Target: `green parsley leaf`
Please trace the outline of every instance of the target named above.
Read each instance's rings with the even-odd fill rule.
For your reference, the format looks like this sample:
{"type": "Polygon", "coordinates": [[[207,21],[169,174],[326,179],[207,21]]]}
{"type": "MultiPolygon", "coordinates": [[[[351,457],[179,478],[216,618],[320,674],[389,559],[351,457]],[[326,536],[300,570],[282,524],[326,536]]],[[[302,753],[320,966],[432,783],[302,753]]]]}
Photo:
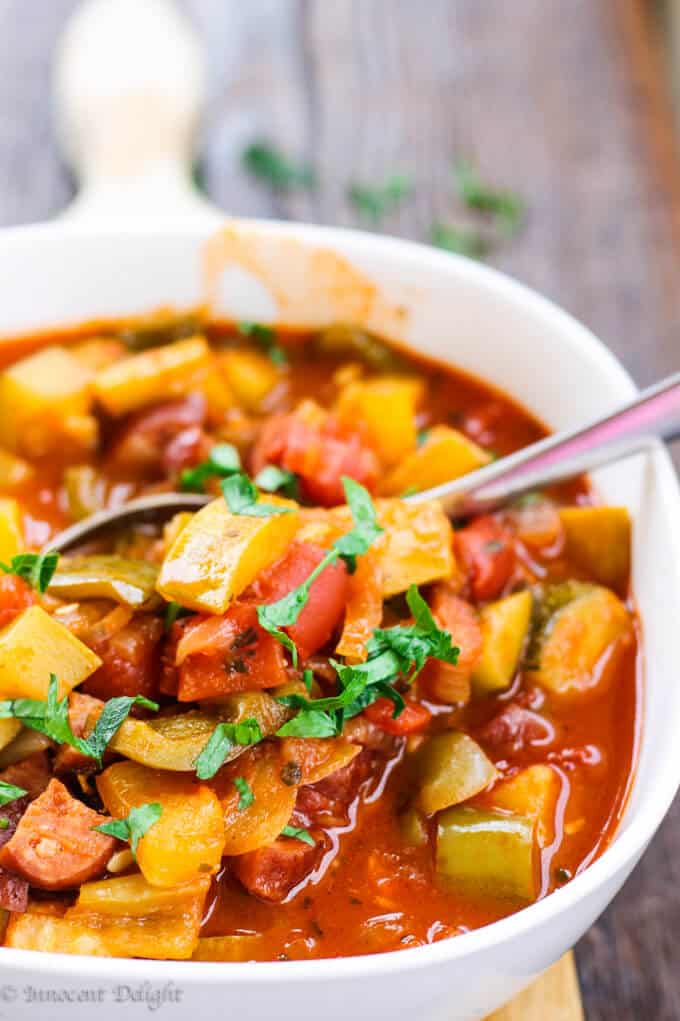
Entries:
{"type": "Polygon", "coordinates": [[[27,791],[15,785],[1,781],[0,782],[0,806],[4,806],[27,794],[27,791]]]}
{"type": "Polygon", "coordinates": [[[119,818],[92,828],[97,831],[114,837],[123,841],[129,841],[133,857],[135,861],[139,841],[160,818],[162,814],[162,806],[158,803],[147,803],[132,809],[124,820],[119,818]]]}
{"type": "Polygon", "coordinates": [[[242,812],[252,805],[255,800],[254,794],[247,780],[243,777],[235,777],[233,782],[240,795],[239,801],[237,807],[238,811],[242,812]]]}
{"type": "Polygon", "coordinates": [[[458,161],[453,170],[456,187],[461,198],[468,208],[492,214],[501,230],[509,237],[513,236],[521,225],[525,214],[525,203],[518,195],[506,190],[497,189],[484,184],[476,171],[468,161],[458,161]]]}
{"type": "Polygon", "coordinates": [[[92,733],[88,739],[76,737],[71,728],[68,716],[68,696],[58,699],[58,681],[55,674],[50,674],[47,701],[22,698],[0,702],[0,718],[15,718],[21,720],[24,726],[42,733],[59,744],[69,744],[86,756],[95,759],[101,766],[101,759],[108,744],[128,715],[133,705],[138,704],[155,711],[159,708],[157,704],[141,696],[129,697],[125,696],[109,700],[105,705],[92,733]]]}
{"type": "Polygon", "coordinates": [[[213,477],[226,478],[233,474],[240,472],[241,467],[239,451],[232,444],[224,443],[215,445],[211,450],[208,459],[195,467],[184,469],[180,476],[180,488],[184,491],[203,492],[207,481],[213,477]]]}
{"type": "Polygon", "coordinates": [[[177,620],[188,615],[192,612],[178,603],[173,601],[172,601],[167,604],[166,608],[164,624],[164,629],[166,633],[170,631],[177,620]]]}
{"type": "Polygon", "coordinates": [[[287,364],[288,358],[284,349],[277,343],[275,330],[269,326],[252,322],[243,321],[238,324],[238,329],[241,334],[248,337],[256,342],[275,365],[282,366],[287,364]]]}
{"type": "Polygon", "coordinates": [[[8,817],[0,817],[0,831],[8,830],[10,823],[8,817]]]}
{"type": "Polygon", "coordinates": [[[256,476],[254,480],[259,489],[272,493],[279,491],[283,492],[285,496],[297,500],[299,496],[299,486],[296,474],[292,472],[274,465],[265,465],[256,476]]]}
{"type": "Polygon", "coordinates": [[[316,842],[308,830],[287,825],[282,830],[281,835],[291,838],[297,839],[311,846],[316,846],[316,842]]]}
{"type": "Polygon", "coordinates": [[[159,705],[143,696],[138,695],[133,697],[127,696],[114,697],[106,702],[92,732],[86,740],[90,750],[90,755],[100,763],[108,745],[128,716],[132,708],[137,705],[153,711],[158,711],[159,705]]]}
{"type": "Polygon", "coordinates": [[[478,232],[455,226],[440,223],[436,223],[432,226],[431,235],[431,243],[437,247],[456,254],[460,254],[477,259],[483,259],[490,254],[492,246],[488,240],[478,232]]]}
{"type": "Polygon", "coordinates": [[[321,738],[334,737],[338,735],[338,723],[334,715],[324,710],[315,708],[308,709],[301,708],[297,715],[280,727],[276,734],[280,737],[290,737],[321,738]]]}
{"type": "Polygon", "coordinates": [[[302,676],[302,680],[308,692],[311,692],[314,678],[313,671],[308,668],[303,671],[302,676]]]}
{"type": "Polygon", "coordinates": [[[243,153],[242,159],[245,169],[254,177],[276,190],[287,191],[302,189],[313,190],[316,186],[316,175],[311,167],[304,163],[295,163],[269,142],[262,140],[250,144],[243,153]]]}
{"type": "Polygon", "coordinates": [[[0,570],[7,574],[13,574],[22,578],[34,589],[41,593],[46,591],[58,565],[59,553],[53,551],[39,554],[33,553],[25,553],[12,557],[9,565],[0,562],[0,570]]]}
{"type": "Polygon", "coordinates": [[[277,514],[290,513],[290,508],[258,503],[259,491],[249,477],[243,473],[238,473],[223,481],[221,487],[225,500],[231,513],[254,517],[267,517],[277,514]]]}
{"type": "Polygon", "coordinates": [[[205,747],[198,757],[195,764],[197,776],[204,780],[212,778],[220,768],[235,745],[249,745],[258,743],[263,737],[259,723],[253,718],[249,718],[237,723],[223,722],[217,725],[205,747]]]}
{"type": "Polygon", "coordinates": [[[373,504],[369,494],[363,486],[348,477],[343,477],[342,481],[346,498],[352,514],[354,524],[350,532],[338,539],[304,582],[276,602],[258,607],[258,619],[261,627],[265,629],[291,652],[293,663],[297,666],[297,650],[291,639],[280,629],[294,625],[308,601],[312,584],[325,568],[341,557],[352,572],[356,564],[356,556],[364,554],[383,529],[378,525],[373,504]]]}
{"type": "Polygon", "coordinates": [[[457,664],[460,648],[453,646],[450,632],[439,629],[427,604],[423,599],[416,586],[412,585],[407,594],[407,602],[415,620],[415,625],[401,625],[386,629],[376,629],[368,643],[369,663],[371,658],[389,651],[399,658],[399,672],[405,676],[413,664],[413,671],[406,679],[408,683],[412,683],[428,658],[434,658],[453,665],[457,664]]]}
{"type": "Polygon", "coordinates": [[[395,174],[390,176],[380,185],[372,187],[357,183],[351,183],[348,188],[347,193],[348,198],[359,214],[377,224],[387,215],[394,211],[404,199],[410,196],[414,189],[411,180],[405,176],[395,174]]]}

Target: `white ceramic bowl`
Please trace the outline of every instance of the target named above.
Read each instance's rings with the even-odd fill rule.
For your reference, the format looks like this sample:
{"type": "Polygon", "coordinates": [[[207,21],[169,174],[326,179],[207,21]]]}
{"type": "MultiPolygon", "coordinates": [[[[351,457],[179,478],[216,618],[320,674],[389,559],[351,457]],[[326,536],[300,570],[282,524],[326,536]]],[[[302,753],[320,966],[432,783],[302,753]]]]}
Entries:
{"type": "MultiPolygon", "coordinates": [[[[661,446],[652,453],[598,473],[596,481],[607,500],[627,505],[634,518],[634,586],[643,621],[646,670],[643,735],[636,780],[624,819],[612,845],[590,868],[552,896],[500,922],[448,941],[397,953],[324,961],[251,964],[176,963],[78,957],[0,949],[0,1016],[54,1018],[116,1017],[123,1003],[131,1018],[149,1017],[149,1000],[164,999],[163,1016],[182,1018],[227,1016],[284,1021],[345,1021],[349,1013],[356,1019],[480,1018],[507,1000],[575,943],[618,891],[661,822],[680,784],[680,687],[676,682],[680,650],[680,503],[675,473],[661,446]],[[40,1007],[26,1003],[27,987],[53,990],[40,1007]],[[67,991],[90,990],[90,1002],[78,1003],[67,991]]],[[[550,303],[511,280],[473,262],[410,243],[353,232],[288,224],[236,224],[224,251],[242,261],[240,270],[228,272],[228,309],[241,318],[283,317],[312,324],[348,317],[391,332],[414,349],[470,371],[504,388],[554,428],[573,426],[628,399],[635,389],[624,369],[590,332],[550,303]],[[243,263],[258,270],[259,283],[243,272],[243,263]],[[336,252],[342,260],[319,253],[319,249],[336,252]]],[[[130,315],[167,302],[182,306],[201,300],[201,255],[209,227],[82,229],[56,225],[7,230],[0,234],[0,335],[108,316],[130,315]]]]}

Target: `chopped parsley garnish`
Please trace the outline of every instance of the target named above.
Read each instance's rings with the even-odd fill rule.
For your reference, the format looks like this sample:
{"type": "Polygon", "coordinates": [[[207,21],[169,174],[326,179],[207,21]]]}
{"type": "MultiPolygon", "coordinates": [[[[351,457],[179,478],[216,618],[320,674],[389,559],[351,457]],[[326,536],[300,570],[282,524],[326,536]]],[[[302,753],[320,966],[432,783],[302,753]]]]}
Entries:
{"type": "Polygon", "coordinates": [[[188,615],[192,612],[178,603],[173,601],[172,601],[167,604],[166,609],[164,623],[164,628],[166,632],[170,631],[177,620],[188,615]]]}
{"type": "Polygon", "coordinates": [[[312,846],[316,846],[316,842],[307,829],[295,827],[288,825],[281,830],[281,835],[286,837],[293,838],[312,846]]]}
{"type": "Polygon", "coordinates": [[[297,475],[292,472],[274,465],[265,465],[255,477],[254,482],[260,489],[270,493],[281,492],[289,498],[297,500],[299,496],[299,487],[297,475]]]}
{"type": "Polygon", "coordinates": [[[485,184],[471,164],[466,161],[459,161],[454,167],[454,179],[458,193],[468,208],[491,214],[504,234],[509,237],[513,236],[521,224],[525,213],[525,204],[519,196],[507,190],[501,190],[485,184]]]}
{"type": "Polygon", "coordinates": [[[0,830],[4,831],[9,828],[10,822],[8,818],[3,816],[4,817],[0,817],[0,830]]]}
{"type": "Polygon", "coordinates": [[[240,813],[252,805],[255,800],[254,794],[247,780],[243,777],[236,777],[233,782],[240,796],[237,808],[240,813]]]}
{"type": "Polygon", "coordinates": [[[238,325],[239,332],[256,342],[263,350],[274,364],[279,366],[287,364],[288,360],[285,350],[277,343],[275,330],[267,325],[242,320],[238,325]]]}
{"type": "Polygon", "coordinates": [[[180,475],[180,488],[185,491],[200,492],[205,491],[205,483],[212,478],[226,478],[240,471],[241,467],[239,452],[233,445],[226,443],[213,446],[207,460],[192,468],[185,468],[180,475]]]}
{"type": "Polygon", "coordinates": [[[352,182],[347,188],[347,197],[359,214],[377,224],[387,215],[394,211],[402,201],[413,193],[413,185],[410,179],[403,175],[394,174],[390,176],[380,185],[373,187],[352,182]]]}
{"type": "Polygon", "coordinates": [[[257,487],[245,473],[239,472],[224,480],[221,484],[222,493],[231,513],[253,517],[269,517],[276,514],[290,513],[291,508],[271,505],[259,502],[259,492],[257,487]]]}
{"type": "Polygon", "coordinates": [[[337,540],[304,582],[276,602],[257,607],[259,624],[291,652],[293,663],[297,666],[297,650],[292,640],[280,629],[294,625],[308,601],[312,584],[324,569],[342,558],[351,572],[356,568],[356,556],[366,553],[373,542],[383,530],[377,522],[374,506],[366,489],[354,480],[343,476],[342,480],[347,502],[350,508],[354,524],[351,530],[337,540]]]}
{"type": "Polygon", "coordinates": [[[434,223],[431,232],[431,241],[434,246],[453,253],[465,255],[477,259],[484,259],[490,252],[492,247],[489,241],[477,231],[441,223],[434,223]]]}
{"type": "Polygon", "coordinates": [[[242,159],[245,169],[252,175],[275,190],[288,191],[299,189],[312,189],[316,187],[316,176],[312,167],[304,163],[295,163],[270,143],[264,140],[252,143],[243,152],[242,159]]]}
{"type": "Polygon", "coordinates": [[[1,781],[0,782],[0,806],[4,806],[27,794],[27,791],[15,785],[1,781]]]}
{"type": "Polygon", "coordinates": [[[52,551],[44,553],[26,553],[17,555],[12,558],[9,565],[0,562],[0,569],[6,574],[14,574],[26,581],[31,587],[41,593],[45,593],[57,568],[60,553],[52,551]]]}
{"type": "Polygon", "coordinates": [[[210,779],[216,774],[227,758],[229,754],[236,745],[246,746],[258,743],[263,737],[259,723],[253,718],[249,718],[237,723],[223,722],[217,725],[205,747],[196,760],[196,773],[199,778],[205,780],[210,779]]]}
{"type": "Polygon", "coordinates": [[[87,757],[95,759],[100,764],[107,746],[126,718],[134,705],[140,705],[157,712],[159,705],[142,696],[113,698],[106,702],[93,730],[88,739],[76,737],[71,728],[68,715],[68,696],[58,699],[58,682],[55,674],[50,674],[47,701],[24,698],[0,701],[0,718],[15,718],[21,720],[24,726],[42,733],[58,744],[69,744],[87,757]]]}
{"type": "Polygon", "coordinates": [[[452,642],[450,633],[439,628],[429,608],[414,585],[407,594],[407,602],[414,618],[413,624],[375,630],[367,645],[368,657],[364,663],[349,665],[330,660],[337,673],[340,689],[338,694],[311,700],[299,694],[279,696],[278,701],[300,711],[277,731],[277,736],[316,737],[331,737],[341,734],[345,721],[358,714],[379,697],[386,697],[394,703],[394,718],[398,717],[404,707],[403,697],[393,685],[397,679],[411,685],[429,657],[456,665],[460,651],[452,642]]]}
{"type": "Polygon", "coordinates": [[[115,819],[109,822],[93,827],[94,830],[130,843],[132,855],[135,860],[139,841],[160,818],[162,814],[162,805],[156,802],[144,804],[131,810],[125,819],[115,819]]]}

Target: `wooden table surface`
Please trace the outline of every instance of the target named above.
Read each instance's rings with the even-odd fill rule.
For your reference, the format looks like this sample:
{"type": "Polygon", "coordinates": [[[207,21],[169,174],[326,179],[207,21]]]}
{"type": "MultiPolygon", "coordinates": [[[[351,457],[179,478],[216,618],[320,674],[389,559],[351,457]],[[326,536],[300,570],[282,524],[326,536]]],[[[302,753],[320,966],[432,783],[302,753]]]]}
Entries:
{"type": "MultiPolygon", "coordinates": [[[[359,223],[344,197],[348,177],[375,181],[397,170],[417,179],[416,195],[382,227],[407,238],[427,239],[432,221],[457,219],[449,172],[453,157],[472,157],[489,179],[520,191],[530,204],[527,231],[492,258],[493,263],[549,296],[594,329],[642,384],[680,367],[680,289],[677,278],[680,237],[680,181],[657,54],[647,31],[644,0],[512,0],[512,4],[451,0],[185,0],[208,46],[212,90],[201,149],[207,190],[224,209],[246,215],[279,216],[346,225],[359,223]],[[259,134],[270,136],[315,164],[321,184],[316,194],[276,199],[244,177],[238,162],[242,147],[259,134]]],[[[676,806],[625,890],[577,947],[577,959],[588,1021],[676,1021],[680,1016],[680,974],[676,936],[680,915],[680,806],[676,806]]],[[[77,0],[0,0],[0,225],[48,218],[68,201],[73,184],[57,153],[51,129],[48,90],[50,52],[61,25],[77,0]]]]}

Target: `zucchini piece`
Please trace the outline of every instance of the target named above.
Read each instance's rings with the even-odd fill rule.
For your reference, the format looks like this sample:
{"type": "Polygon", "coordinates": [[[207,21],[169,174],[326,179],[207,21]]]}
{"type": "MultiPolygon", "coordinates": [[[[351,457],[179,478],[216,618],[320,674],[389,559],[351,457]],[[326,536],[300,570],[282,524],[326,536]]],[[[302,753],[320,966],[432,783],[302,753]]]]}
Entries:
{"type": "Polygon", "coordinates": [[[478,744],[468,735],[458,731],[448,731],[428,738],[418,750],[415,756],[415,774],[419,781],[418,806],[426,815],[431,815],[448,807],[467,800],[484,790],[497,776],[497,770],[478,744]]]}
{"type": "Polygon", "coordinates": [[[152,886],[173,887],[190,881],[203,873],[216,873],[221,861],[225,840],[222,807],[216,795],[207,785],[194,783],[193,778],[176,773],[151,769],[130,760],[111,765],[96,779],[97,789],[109,813],[116,818],[126,818],[133,808],[156,802],[162,806],[162,814],[141,839],[137,849],[137,862],[143,875],[152,886]]]}
{"type": "Polygon", "coordinates": [[[629,578],[631,543],[631,518],[625,507],[570,507],[560,509],[559,514],[566,535],[566,556],[599,582],[620,592],[624,591],[629,578]]]}
{"type": "Polygon", "coordinates": [[[92,674],[101,664],[100,658],[66,628],[36,604],[25,610],[0,632],[0,699],[23,698],[46,699],[51,673],[56,674],[59,682],[58,695],[62,697],[92,674]]]}
{"type": "Polygon", "coordinates": [[[608,588],[574,581],[547,588],[539,610],[535,633],[530,647],[529,662],[536,682],[555,695],[567,697],[586,694],[608,680],[612,671],[606,668],[605,655],[609,656],[630,643],[633,637],[632,619],[624,604],[608,588]]]}
{"type": "Polygon", "coordinates": [[[113,416],[120,416],[154,402],[186,393],[192,388],[196,375],[211,361],[212,355],[206,340],[199,335],[149,350],[120,360],[97,373],[94,379],[94,391],[101,405],[113,416]]]}
{"type": "Polygon", "coordinates": [[[536,764],[520,770],[516,775],[497,784],[485,799],[492,808],[505,810],[530,819],[536,823],[536,836],[539,847],[545,847],[552,841],[554,834],[554,819],[555,809],[560,790],[560,780],[558,774],[550,766],[543,764],[536,764]]]}
{"type": "Polygon", "coordinates": [[[492,459],[488,453],[457,430],[444,425],[438,425],[429,430],[423,443],[400,463],[385,477],[380,486],[380,492],[389,496],[399,496],[408,490],[420,491],[437,486],[445,482],[459,477],[488,463],[492,459]]]}
{"type": "Polygon", "coordinates": [[[158,566],[146,560],[134,560],[115,555],[91,555],[71,558],[61,558],[57,570],[53,576],[49,588],[51,594],[70,601],[85,599],[108,599],[136,609],[146,607],[158,599],[155,589],[158,573],[158,566]]]}
{"type": "Polygon", "coordinates": [[[263,502],[286,508],[289,512],[260,517],[232,514],[222,497],[204,506],[177,535],[162,564],[157,589],[167,601],[174,601],[194,610],[218,614],[224,613],[232,600],[251,584],[260,572],[280,558],[291,542],[298,526],[297,503],[264,493],[263,502]]]}
{"type": "Polygon", "coordinates": [[[528,817],[496,811],[483,811],[476,808],[457,806],[448,809],[439,816],[437,825],[436,872],[440,881],[468,893],[527,902],[535,901],[538,891],[538,865],[533,823],[528,817]]]}
{"type": "Polygon", "coordinates": [[[524,590],[484,606],[479,614],[483,641],[482,656],[472,674],[472,683],[475,694],[485,695],[504,690],[509,687],[517,670],[524,645],[530,628],[532,608],[532,597],[529,590],[524,590]]]}

